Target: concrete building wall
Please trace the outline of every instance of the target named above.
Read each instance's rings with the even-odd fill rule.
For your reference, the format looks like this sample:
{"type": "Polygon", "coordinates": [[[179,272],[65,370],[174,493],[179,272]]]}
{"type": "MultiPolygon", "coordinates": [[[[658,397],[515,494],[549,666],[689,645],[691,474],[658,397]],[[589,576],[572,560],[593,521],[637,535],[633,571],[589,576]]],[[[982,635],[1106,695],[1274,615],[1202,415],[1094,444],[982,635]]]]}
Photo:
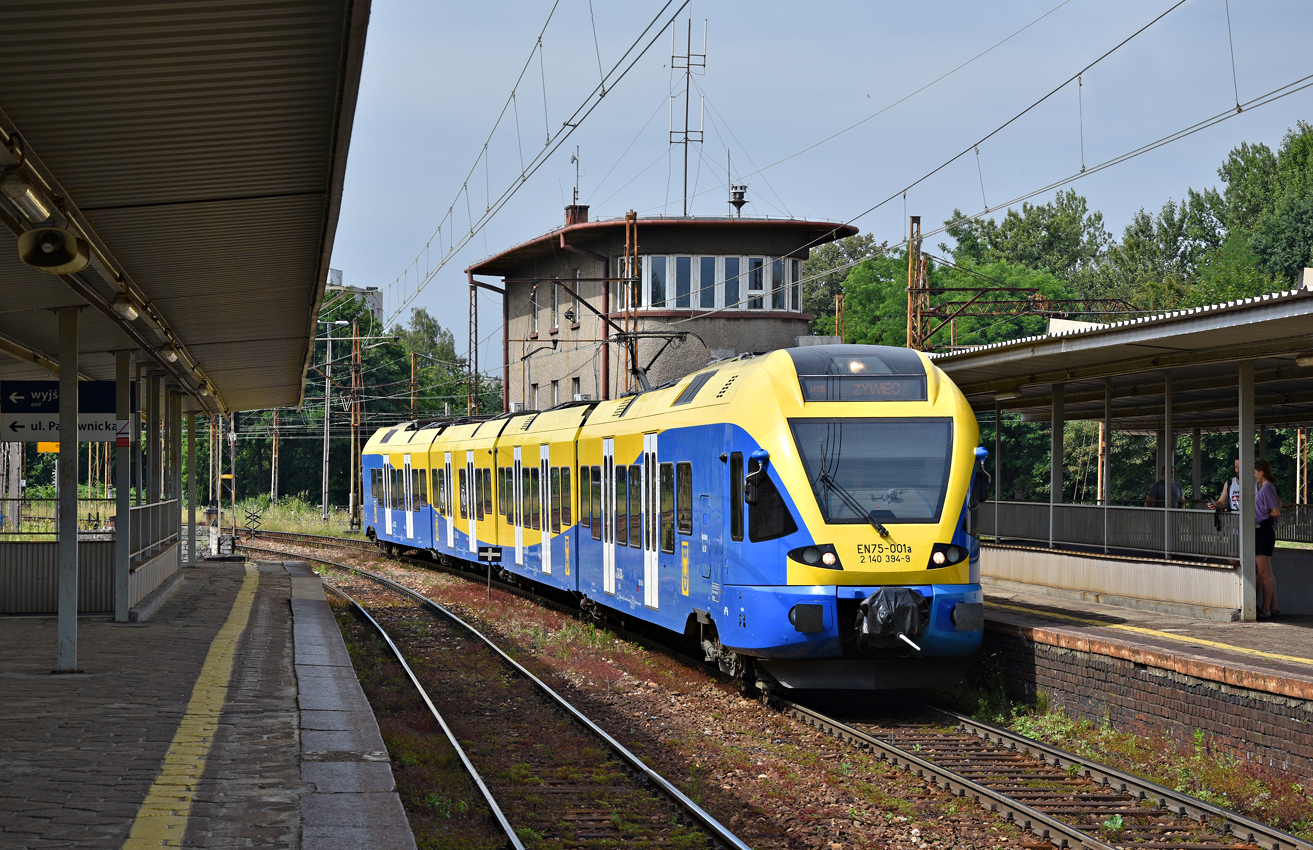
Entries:
{"type": "MultiPolygon", "coordinates": [[[[506,292],[506,392],[508,403],[541,409],[569,400],[575,392],[595,398],[614,397],[639,387],[628,373],[628,355],[621,345],[604,341],[615,332],[597,313],[605,311],[618,326],[624,323],[618,283],[606,284],[597,279],[619,276],[625,248],[623,226],[591,224],[567,232],[548,234],[471,268],[475,274],[500,276],[506,292]],[[553,312],[553,278],[576,292],[583,304],[562,287],[553,312]],[[611,291],[610,310],[603,292],[611,291]]],[[[720,357],[749,352],[763,352],[791,346],[796,338],[807,334],[809,315],[785,310],[724,310],[697,318],[702,309],[639,309],[638,331],[688,331],[687,339],[670,345],[656,359],[647,377],[653,386],[676,380],[720,357]]],[[[657,255],[724,256],[806,259],[809,245],[822,241],[829,225],[792,222],[667,220],[638,223],[639,254],[646,259],[657,255]]],[[[648,364],[667,341],[655,338],[638,341],[640,364],[648,364]]],[[[739,296],[747,304],[747,263],[742,266],[739,296]]],[[[718,282],[725,270],[717,266],[718,282]]]]}

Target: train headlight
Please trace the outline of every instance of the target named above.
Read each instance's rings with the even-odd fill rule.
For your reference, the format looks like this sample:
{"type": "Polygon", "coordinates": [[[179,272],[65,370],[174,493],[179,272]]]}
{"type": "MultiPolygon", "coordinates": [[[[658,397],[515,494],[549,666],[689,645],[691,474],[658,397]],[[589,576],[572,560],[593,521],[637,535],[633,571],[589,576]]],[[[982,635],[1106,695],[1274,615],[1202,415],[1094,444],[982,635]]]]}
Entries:
{"type": "Polygon", "coordinates": [[[953,544],[936,543],[933,547],[927,568],[932,569],[958,564],[970,557],[967,548],[953,544]]]}
{"type": "Polygon", "coordinates": [[[839,570],[843,569],[834,546],[830,544],[814,544],[789,551],[787,557],[792,561],[800,563],[809,567],[839,570]]]}

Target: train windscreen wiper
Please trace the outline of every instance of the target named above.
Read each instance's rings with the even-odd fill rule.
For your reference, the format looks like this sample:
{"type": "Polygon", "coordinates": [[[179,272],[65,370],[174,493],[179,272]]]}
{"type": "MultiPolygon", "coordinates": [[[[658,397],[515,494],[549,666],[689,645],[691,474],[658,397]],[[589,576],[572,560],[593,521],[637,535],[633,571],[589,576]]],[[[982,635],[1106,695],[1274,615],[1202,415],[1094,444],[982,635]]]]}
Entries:
{"type": "Polygon", "coordinates": [[[883,537],[888,537],[889,533],[886,527],[876,520],[871,513],[863,508],[853,494],[836,481],[828,472],[822,471],[818,479],[821,483],[834,492],[853,510],[859,515],[865,517],[875,530],[883,537]]]}

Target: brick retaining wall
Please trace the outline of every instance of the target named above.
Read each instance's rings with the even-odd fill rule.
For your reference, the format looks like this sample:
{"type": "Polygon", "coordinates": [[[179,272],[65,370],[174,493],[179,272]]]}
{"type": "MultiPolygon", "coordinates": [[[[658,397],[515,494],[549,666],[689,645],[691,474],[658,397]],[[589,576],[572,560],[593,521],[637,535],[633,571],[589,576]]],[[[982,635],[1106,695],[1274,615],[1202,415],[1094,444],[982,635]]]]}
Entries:
{"type": "Polygon", "coordinates": [[[1108,722],[1118,731],[1166,733],[1184,743],[1192,743],[1195,730],[1202,730],[1217,747],[1234,755],[1288,769],[1313,782],[1313,704],[1304,682],[1267,675],[1261,682],[1251,675],[1239,679],[1265,688],[1236,685],[1235,667],[1219,668],[1220,676],[1206,675],[1216,671],[1151,652],[1122,651],[1112,655],[1090,650],[1088,642],[1037,639],[1037,630],[991,621],[987,625],[982,659],[1003,665],[1011,699],[1034,704],[1039,690],[1045,693],[1050,704],[1063,706],[1071,715],[1097,723],[1108,722]]]}

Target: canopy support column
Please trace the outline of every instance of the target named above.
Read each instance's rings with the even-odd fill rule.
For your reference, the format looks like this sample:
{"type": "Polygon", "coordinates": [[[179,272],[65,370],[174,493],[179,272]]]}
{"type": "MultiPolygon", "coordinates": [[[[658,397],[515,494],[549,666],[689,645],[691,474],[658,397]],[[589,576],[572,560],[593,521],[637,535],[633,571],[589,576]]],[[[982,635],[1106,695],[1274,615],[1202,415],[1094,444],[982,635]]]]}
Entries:
{"type": "Polygon", "coordinates": [[[1192,497],[1191,508],[1196,507],[1204,501],[1201,482],[1201,429],[1193,428],[1191,432],[1192,452],[1192,497]]]}
{"type": "Polygon", "coordinates": [[[1112,378],[1104,378],[1103,440],[1100,450],[1100,462],[1102,470],[1100,499],[1104,507],[1103,514],[1103,553],[1108,554],[1109,526],[1109,507],[1111,503],[1111,455],[1112,433],[1112,378]]]}
{"type": "Polygon", "coordinates": [[[188,412],[186,416],[187,438],[187,473],[188,529],[188,566],[195,567],[198,561],[196,545],[196,499],[197,485],[196,446],[196,412],[188,412]]]}
{"type": "MultiPolygon", "coordinates": [[[[114,599],[115,621],[121,623],[128,622],[130,605],[131,509],[130,505],[131,489],[131,447],[116,442],[115,453],[115,520],[114,599]]],[[[130,437],[132,424],[130,420],[131,400],[131,351],[120,351],[115,353],[116,377],[116,420],[120,422],[128,421],[130,437]]]]}
{"type": "Polygon", "coordinates": [[[1065,423],[1064,416],[1064,403],[1065,383],[1053,383],[1052,388],[1052,410],[1050,503],[1049,546],[1053,549],[1056,530],[1056,506],[1061,506],[1063,499],[1063,473],[1064,451],[1063,435],[1065,423]]]}
{"type": "Polygon", "coordinates": [[[1163,372],[1164,384],[1164,414],[1163,445],[1161,459],[1161,471],[1164,483],[1163,500],[1163,550],[1165,559],[1170,559],[1172,548],[1172,517],[1171,508],[1176,506],[1173,486],[1175,475],[1174,463],[1175,459],[1175,445],[1172,416],[1172,371],[1168,369],[1163,372]]]}
{"type": "Polygon", "coordinates": [[[1240,620],[1256,621],[1256,582],[1255,487],[1250,483],[1255,460],[1255,425],[1254,366],[1252,360],[1242,360],[1239,364],[1238,398],[1239,418],[1239,481],[1241,494],[1239,514],[1237,518],[1240,569],[1239,574],[1239,596],[1240,620]]]}
{"type": "Polygon", "coordinates": [[[77,673],[78,557],[78,333],[78,307],[59,308],[59,413],[58,518],[58,656],[57,673],[77,673]]]}

